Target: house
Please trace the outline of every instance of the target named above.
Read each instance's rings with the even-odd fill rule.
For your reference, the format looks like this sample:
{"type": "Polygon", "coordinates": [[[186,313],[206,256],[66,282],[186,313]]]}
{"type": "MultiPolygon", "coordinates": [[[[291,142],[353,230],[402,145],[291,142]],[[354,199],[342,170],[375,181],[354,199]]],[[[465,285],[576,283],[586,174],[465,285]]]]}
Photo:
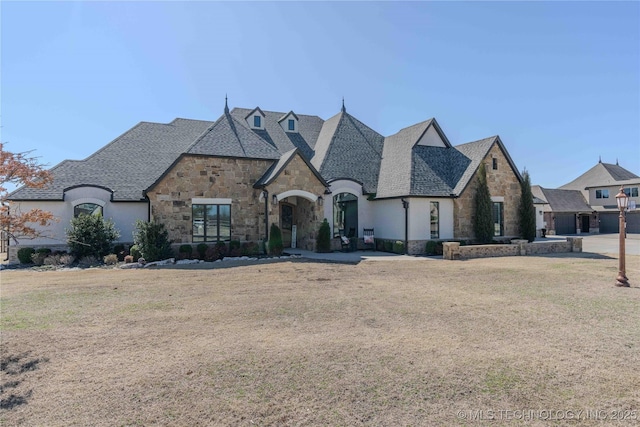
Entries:
{"type": "MultiPolygon", "coordinates": [[[[617,233],[619,229],[619,212],[615,198],[622,186],[632,206],[640,203],[638,191],[640,187],[640,177],[616,164],[604,163],[600,160],[596,165],[572,181],[556,189],[548,189],[537,186],[532,186],[532,191],[535,196],[547,202],[543,207],[545,224],[552,234],[601,233],[617,233]]],[[[627,232],[640,233],[640,213],[632,208],[626,214],[627,232]]]]}
{"type": "Polygon", "coordinates": [[[61,221],[48,228],[45,236],[32,241],[21,239],[20,245],[52,247],[65,244],[65,229],[73,217],[83,213],[99,213],[114,220],[124,242],[130,242],[136,219],[160,221],[164,223],[174,244],[226,241],[261,241],[268,237],[270,223],[279,224],[286,246],[313,250],[320,222],[326,217],[335,236],[346,235],[361,239],[364,228],[374,228],[376,239],[406,242],[408,253],[423,253],[428,240],[473,238],[473,205],[479,165],[485,162],[488,183],[494,204],[495,236],[507,238],[518,235],[517,212],[522,178],[499,135],[453,146],[434,118],[409,126],[390,136],[383,136],[347,112],[344,103],[338,113],[327,120],[291,111],[286,113],[242,108],[229,109],[225,102],[224,113],[214,122],[178,118],[167,124],[142,122],[82,161],[67,160],[52,168],[53,183],[45,189],[19,188],[9,196],[12,208],[25,210],[36,206],[53,212],[61,221]]]}

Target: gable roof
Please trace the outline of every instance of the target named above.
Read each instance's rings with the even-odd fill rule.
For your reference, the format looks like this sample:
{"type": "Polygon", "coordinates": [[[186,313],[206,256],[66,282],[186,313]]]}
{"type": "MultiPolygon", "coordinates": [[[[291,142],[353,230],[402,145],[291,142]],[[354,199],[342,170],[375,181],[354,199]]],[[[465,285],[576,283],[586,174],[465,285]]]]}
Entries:
{"type": "Polygon", "coordinates": [[[112,201],[138,201],[144,199],[143,190],[153,183],[198,136],[210,126],[212,122],[178,118],[167,124],[141,122],[84,160],[66,160],[51,168],[53,180],[49,187],[36,189],[23,186],[11,193],[8,198],[13,201],[28,200],[63,200],[65,189],[81,186],[92,186],[101,187],[112,191],[112,201]]]}
{"type": "Polygon", "coordinates": [[[305,159],[300,153],[298,149],[293,149],[288,152],[283,154],[278,161],[273,164],[254,185],[254,188],[261,188],[273,182],[292,160],[297,154],[301,159],[321,183],[327,187],[328,187],[328,183],[324,179],[308,160],[305,159]]]}
{"type": "Polygon", "coordinates": [[[232,117],[229,113],[225,113],[196,140],[192,144],[187,151],[188,154],[199,154],[216,156],[231,157],[265,159],[280,159],[280,154],[276,148],[271,144],[246,127],[238,120],[232,117]]]}
{"type": "Polygon", "coordinates": [[[593,208],[588,205],[581,191],[577,190],[555,189],[548,189],[537,186],[532,186],[532,193],[536,196],[538,189],[543,193],[543,198],[549,205],[550,211],[559,213],[564,212],[593,212],[593,208]],[[533,187],[537,187],[535,193],[533,187]]]}
{"type": "Polygon", "coordinates": [[[311,162],[326,180],[330,182],[339,179],[350,179],[361,183],[363,187],[363,193],[375,193],[377,188],[384,141],[384,137],[349,114],[344,109],[339,113],[325,122],[316,142],[316,152],[311,162]]]}

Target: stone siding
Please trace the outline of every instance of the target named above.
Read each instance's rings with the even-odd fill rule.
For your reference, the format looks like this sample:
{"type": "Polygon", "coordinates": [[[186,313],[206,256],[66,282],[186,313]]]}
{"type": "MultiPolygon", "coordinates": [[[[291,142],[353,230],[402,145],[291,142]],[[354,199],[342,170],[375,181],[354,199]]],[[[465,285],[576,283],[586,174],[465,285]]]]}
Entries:
{"type": "Polygon", "coordinates": [[[192,198],[231,198],[231,240],[256,241],[264,239],[264,203],[258,200],[261,190],[252,188],[254,184],[272,164],[273,160],[260,160],[195,156],[183,156],[148,194],[151,205],[151,219],[164,223],[169,233],[169,238],[175,243],[193,243],[192,234],[192,198]]]}
{"type": "MultiPolygon", "coordinates": [[[[331,199],[324,194],[326,187],[305,163],[300,156],[296,155],[274,181],[269,184],[266,189],[271,197],[292,190],[302,190],[327,199],[322,202],[330,203],[331,199]]],[[[295,222],[297,226],[297,248],[309,250],[315,250],[315,242],[318,231],[323,218],[324,209],[318,201],[311,201],[300,196],[282,199],[280,202],[292,202],[295,206],[295,222]]],[[[270,203],[272,211],[269,215],[269,223],[277,223],[281,228],[280,217],[280,210],[270,203]]]]}
{"type": "MultiPolygon", "coordinates": [[[[498,144],[494,144],[483,161],[485,164],[488,186],[492,197],[504,197],[504,236],[519,236],[518,215],[518,206],[520,198],[520,184],[516,174],[511,167],[507,159],[498,144]],[[497,171],[492,169],[492,159],[495,155],[498,165],[497,171]]],[[[454,199],[454,238],[459,239],[474,239],[473,224],[475,212],[474,202],[477,186],[477,171],[466,188],[458,198],[454,199]]]]}
{"type": "MultiPolygon", "coordinates": [[[[265,224],[265,200],[259,200],[262,190],[253,188],[255,183],[274,162],[269,160],[199,156],[183,156],[148,194],[151,204],[151,219],[164,223],[169,232],[169,237],[173,243],[193,243],[192,230],[192,198],[224,198],[231,199],[231,240],[259,242],[263,240],[266,233],[265,224]]],[[[268,207],[269,225],[276,222],[281,228],[279,205],[272,204],[271,197],[289,190],[303,190],[318,196],[324,196],[325,186],[306,165],[298,154],[266,189],[269,193],[268,207]]],[[[322,218],[322,206],[298,196],[279,202],[290,202],[295,205],[298,247],[311,250],[315,249],[315,236],[319,227],[318,218],[322,218]]]]}

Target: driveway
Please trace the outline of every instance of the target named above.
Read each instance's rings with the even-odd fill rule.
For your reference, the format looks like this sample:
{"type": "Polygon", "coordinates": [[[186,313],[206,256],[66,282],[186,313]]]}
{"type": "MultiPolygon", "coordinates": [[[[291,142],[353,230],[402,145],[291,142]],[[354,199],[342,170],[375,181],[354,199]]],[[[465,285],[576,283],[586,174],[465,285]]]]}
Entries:
{"type": "MultiPolygon", "coordinates": [[[[549,236],[544,239],[536,239],[536,241],[542,241],[563,240],[567,237],[583,237],[583,252],[618,255],[619,249],[619,234],[597,234],[589,235],[585,234],[583,235],[561,236],[549,236]]],[[[625,242],[625,246],[626,254],[631,255],[640,255],[640,234],[634,234],[628,233],[625,242]]]]}

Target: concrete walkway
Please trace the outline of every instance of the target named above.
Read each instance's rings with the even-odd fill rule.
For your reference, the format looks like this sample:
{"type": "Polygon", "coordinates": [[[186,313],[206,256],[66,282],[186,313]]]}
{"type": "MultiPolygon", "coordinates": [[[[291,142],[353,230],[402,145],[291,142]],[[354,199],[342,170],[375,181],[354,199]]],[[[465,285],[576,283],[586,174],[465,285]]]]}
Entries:
{"type": "MultiPolygon", "coordinates": [[[[583,237],[583,252],[604,254],[617,255],[619,251],[619,234],[580,234],[582,235],[560,236],[549,236],[544,239],[536,239],[536,241],[566,240],[566,237],[583,237]]],[[[628,233],[625,242],[625,250],[627,255],[640,255],[640,234],[634,234],[628,233]]]]}
{"type": "Polygon", "coordinates": [[[286,248],[285,252],[292,255],[296,254],[308,259],[317,260],[322,260],[335,262],[358,263],[364,261],[396,261],[400,260],[415,261],[426,261],[441,260],[443,256],[432,257],[403,255],[378,251],[365,251],[343,252],[318,253],[306,250],[286,248]]]}

